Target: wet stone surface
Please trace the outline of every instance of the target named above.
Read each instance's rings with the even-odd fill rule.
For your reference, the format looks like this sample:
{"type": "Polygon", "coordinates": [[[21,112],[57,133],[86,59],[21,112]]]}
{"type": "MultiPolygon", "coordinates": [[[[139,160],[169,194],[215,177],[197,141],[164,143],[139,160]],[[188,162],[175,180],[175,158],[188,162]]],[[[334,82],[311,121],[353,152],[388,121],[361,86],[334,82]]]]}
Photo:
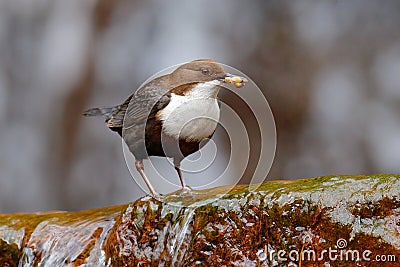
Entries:
{"type": "Polygon", "coordinates": [[[228,194],[221,197],[222,188],[211,189],[196,195],[171,198],[177,204],[185,203],[192,206],[179,206],[163,203],[146,196],[128,205],[73,213],[18,214],[0,215],[0,266],[38,266],[129,266],[400,266],[400,175],[375,175],[371,176],[328,176],[289,181],[270,181],[263,184],[255,191],[250,192],[247,185],[238,185],[228,194]]]}

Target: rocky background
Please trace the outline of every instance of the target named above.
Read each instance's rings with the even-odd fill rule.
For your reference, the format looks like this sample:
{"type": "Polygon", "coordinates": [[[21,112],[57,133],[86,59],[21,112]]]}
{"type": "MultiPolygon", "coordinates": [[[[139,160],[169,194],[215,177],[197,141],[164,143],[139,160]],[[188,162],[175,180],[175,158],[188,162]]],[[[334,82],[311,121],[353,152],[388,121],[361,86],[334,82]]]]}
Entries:
{"type": "MultiPolygon", "coordinates": [[[[0,7],[0,213],[57,209],[76,210],[130,202],[144,194],[132,181],[124,161],[120,139],[104,127],[101,119],[85,120],[80,115],[85,108],[118,104],[151,75],[165,67],[198,58],[212,58],[242,70],[254,80],[262,89],[270,104],[275,116],[278,134],[278,145],[276,159],[269,178],[293,178],[339,173],[355,174],[372,173],[400,173],[400,167],[400,104],[400,1],[231,1],[187,1],[75,0],[61,1],[2,0],[0,7]]],[[[216,135],[216,142],[224,145],[218,154],[228,153],[229,145],[222,135],[216,135]]],[[[213,169],[204,174],[212,178],[213,169]]],[[[165,168],[168,175],[174,175],[172,170],[165,168]]],[[[217,160],[216,170],[221,169],[217,160]]]]}

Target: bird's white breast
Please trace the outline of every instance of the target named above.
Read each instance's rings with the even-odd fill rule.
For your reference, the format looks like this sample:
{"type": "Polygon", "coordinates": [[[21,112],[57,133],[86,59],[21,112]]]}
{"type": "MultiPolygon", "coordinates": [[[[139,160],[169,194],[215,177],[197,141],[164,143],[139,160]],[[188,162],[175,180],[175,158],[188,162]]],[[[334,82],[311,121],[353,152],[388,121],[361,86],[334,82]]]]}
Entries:
{"type": "Polygon", "coordinates": [[[200,141],[208,137],[213,134],[219,121],[220,111],[217,99],[215,98],[219,89],[216,82],[208,82],[196,86],[191,92],[184,96],[178,95],[172,93],[170,103],[162,110],[158,113],[159,117],[163,122],[163,133],[171,136],[189,141],[200,141]]]}

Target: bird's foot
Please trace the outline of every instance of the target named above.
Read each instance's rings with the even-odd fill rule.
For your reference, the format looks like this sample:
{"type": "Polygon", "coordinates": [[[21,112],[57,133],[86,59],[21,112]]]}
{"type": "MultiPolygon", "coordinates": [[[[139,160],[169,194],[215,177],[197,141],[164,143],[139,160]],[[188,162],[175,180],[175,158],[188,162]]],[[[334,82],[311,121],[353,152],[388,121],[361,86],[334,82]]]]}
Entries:
{"type": "Polygon", "coordinates": [[[163,201],[164,197],[164,196],[156,192],[154,192],[150,194],[151,197],[159,201],[163,201]]]}
{"type": "Polygon", "coordinates": [[[198,194],[198,192],[197,191],[192,189],[192,188],[188,186],[183,186],[181,190],[179,195],[182,197],[185,196],[193,196],[198,194]]]}
{"type": "Polygon", "coordinates": [[[183,186],[185,187],[182,187],[181,191],[184,192],[191,192],[194,190],[192,188],[188,186],[183,186]]]}

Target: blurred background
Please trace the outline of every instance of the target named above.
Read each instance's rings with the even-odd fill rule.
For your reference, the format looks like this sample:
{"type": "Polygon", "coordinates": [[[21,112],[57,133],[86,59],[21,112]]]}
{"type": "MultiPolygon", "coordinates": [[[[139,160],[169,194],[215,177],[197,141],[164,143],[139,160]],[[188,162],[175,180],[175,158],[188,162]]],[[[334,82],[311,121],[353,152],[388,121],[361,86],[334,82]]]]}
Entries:
{"type": "MultiPolygon", "coordinates": [[[[199,58],[212,58],[241,70],[256,82],[268,100],[275,116],[278,139],[276,157],[268,179],[291,179],[330,174],[400,173],[400,1],[316,1],[270,1],[198,0],[186,1],[140,0],[84,0],[53,1],[47,0],[2,0],[0,5],[0,213],[57,209],[76,210],[113,205],[132,201],[144,194],[131,179],[122,152],[120,138],[105,127],[102,119],[85,119],[80,114],[88,107],[118,105],[145,80],[156,72],[169,66],[199,58]]],[[[229,102],[229,94],[221,97],[229,102]]]]}

